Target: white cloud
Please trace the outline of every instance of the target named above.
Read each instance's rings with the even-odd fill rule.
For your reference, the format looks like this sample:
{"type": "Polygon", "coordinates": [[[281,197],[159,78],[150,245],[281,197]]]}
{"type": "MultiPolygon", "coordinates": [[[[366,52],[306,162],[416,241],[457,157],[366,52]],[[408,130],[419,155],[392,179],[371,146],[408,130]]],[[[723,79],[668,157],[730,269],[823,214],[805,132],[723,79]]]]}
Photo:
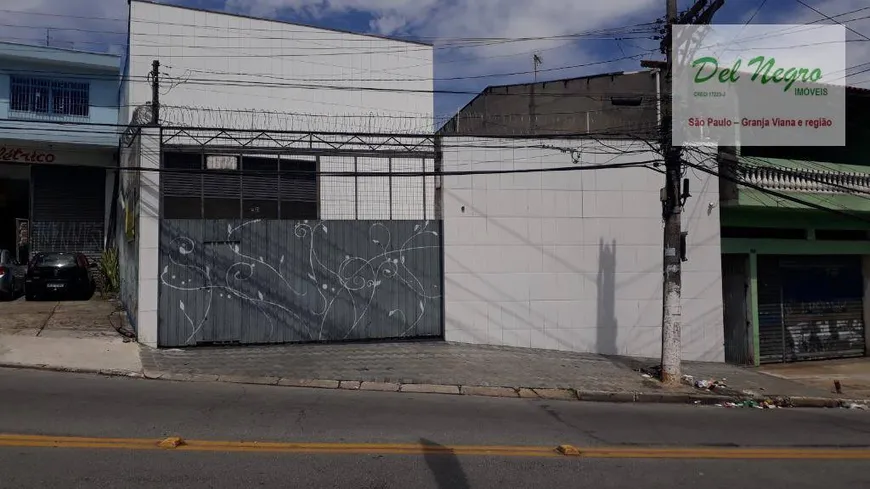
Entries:
{"type": "MultiPolygon", "coordinates": [[[[544,60],[542,78],[560,78],[623,69],[639,69],[639,60],[567,70],[549,71],[553,68],[582,64],[640,52],[636,45],[644,40],[625,41],[618,45],[612,41],[576,41],[556,40],[525,42],[494,42],[457,49],[445,49],[445,43],[455,44],[457,39],[560,36],[651,21],[660,15],[664,7],[659,0],[611,0],[604,2],[563,0],[225,0],[226,9],[233,11],[272,17],[293,13],[319,19],[335,14],[359,13],[371,16],[369,27],[373,33],[391,36],[410,36],[434,42],[439,50],[436,56],[436,78],[452,78],[492,73],[507,73],[532,70],[532,54],[540,52],[544,60]]],[[[531,79],[531,75],[513,77],[444,81],[438,87],[466,91],[477,91],[490,84],[522,82],[531,79]]],[[[468,96],[438,97],[437,113],[451,112],[468,100],[468,96]]]]}
{"type": "Polygon", "coordinates": [[[121,0],[4,0],[1,7],[3,11],[3,23],[15,27],[3,27],[0,40],[23,43],[45,45],[47,39],[52,46],[91,51],[108,51],[118,53],[122,51],[126,39],[123,33],[126,29],[127,1],[121,0]]]}
{"type": "MultiPolygon", "coordinates": [[[[806,2],[817,10],[854,30],[858,33],[847,31],[846,66],[853,68],[848,71],[847,84],[870,89],[870,42],[863,36],[870,37],[870,10],[863,10],[844,16],[840,14],[858,10],[868,6],[867,0],[824,0],[818,1],[806,2]]],[[[820,20],[824,17],[801,5],[796,3],[794,9],[773,16],[772,21],[778,23],[790,23],[795,24],[819,21],[823,23],[832,24],[831,20],[820,20]]]]}

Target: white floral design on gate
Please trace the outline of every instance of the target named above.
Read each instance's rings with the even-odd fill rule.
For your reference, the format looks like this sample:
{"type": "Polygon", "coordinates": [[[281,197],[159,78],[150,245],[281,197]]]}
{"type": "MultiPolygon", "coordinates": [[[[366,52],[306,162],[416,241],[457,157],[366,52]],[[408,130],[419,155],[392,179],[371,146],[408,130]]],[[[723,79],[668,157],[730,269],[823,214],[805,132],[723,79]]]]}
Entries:
{"type": "Polygon", "coordinates": [[[209,267],[182,263],[197,251],[197,242],[186,235],[172,238],[168,255],[171,265],[165,265],[160,275],[161,285],[177,291],[205,293],[205,309],[198,318],[191,317],[184,301],[179,300],[178,307],[191,329],[185,344],[191,344],[209,321],[214,301],[239,299],[254,305],[270,324],[270,338],[275,332],[276,323],[275,312],[282,311],[297,319],[300,324],[307,324],[299,312],[285,305],[281,295],[303,297],[314,291],[318,297],[316,310],[305,312],[319,319],[319,324],[310,324],[309,340],[347,339],[370,314],[373,305],[378,304],[379,291],[386,280],[399,281],[417,297],[414,314],[399,308],[390,308],[388,316],[399,320],[404,326],[398,337],[404,337],[412,333],[428,311],[434,307],[431,303],[440,299],[440,277],[420,278],[405,264],[410,252],[440,248],[437,244],[420,243],[427,236],[438,237],[438,232],[430,228],[430,221],[414,225],[414,232],[404,241],[396,243],[388,226],[379,222],[369,225],[368,238],[380,251],[373,256],[367,257],[347,254],[334,270],[325,264],[318,253],[318,236],[329,234],[328,222],[299,222],[294,227],[294,236],[304,241],[307,258],[306,270],[307,290],[299,290],[291,284],[282,271],[286,264],[284,254],[273,264],[263,257],[250,256],[243,253],[239,244],[233,243],[239,230],[259,224],[262,220],[251,220],[236,226],[228,225],[226,245],[237,261],[228,266],[222,277],[209,267]],[[330,321],[334,304],[344,296],[351,303],[354,321],[347,325],[343,336],[323,338],[325,326],[335,330],[336,325],[330,321]],[[240,290],[242,283],[250,281],[257,273],[264,273],[277,278],[285,289],[279,293],[271,293],[258,290],[255,297],[240,290]],[[202,278],[202,284],[194,285],[191,280],[179,282],[171,267],[190,270],[202,278]]]}

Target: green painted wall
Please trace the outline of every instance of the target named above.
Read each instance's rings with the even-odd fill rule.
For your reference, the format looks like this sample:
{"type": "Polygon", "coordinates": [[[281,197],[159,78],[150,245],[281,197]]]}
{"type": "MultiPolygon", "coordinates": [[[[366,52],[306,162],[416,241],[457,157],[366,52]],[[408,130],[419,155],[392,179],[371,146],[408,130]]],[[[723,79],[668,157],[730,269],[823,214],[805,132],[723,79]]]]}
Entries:
{"type": "MultiPolygon", "coordinates": [[[[789,200],[774,196],[759,190],[746,188],[739,188],[736,206],[794,209],[813,209],[812,205],[820,206],[831,209],[870,212],[870,196],[864,195],[832,194],[816,194],[792,192],[778,190],[776,191],[813,204],[809,206],[793,202],[789,200]]],[[[728,205],[736,205],[732,203],[728,205]]]]}
{"type": "Polygon", "coordinates": [[[784,255],[870,255],[870,241],[863,242],[851,241],[822,241],[802,240],[722,238],[722,254],[741,254],[750,253],[784,255]]]}
{"type": "Polygon", "coordinates": [[[737,227],[821,229],[870,230],[870,213],[853,212],[857,217],[844,216],[827,211],[812,209],[773,208],[723,207],[720,213],[721,227],[737,227]]]}
{"type": "MultiPolygon", "coordinates": [[[[862,215],[866,220],[842,216],[819,210],[736,208],[722,208],[720,215],[721,227],[798,229],[805,229],[810,238],[814,237],[816,230],[870,230],[870,214],[862,215]]],[[[819,241],[812,239],[800,240],[786,239],[734,238],[722,238],[722,253],[732,254],[743,253],[808,255],[839,254],[870,254],[870,241],[819,241]]]]}

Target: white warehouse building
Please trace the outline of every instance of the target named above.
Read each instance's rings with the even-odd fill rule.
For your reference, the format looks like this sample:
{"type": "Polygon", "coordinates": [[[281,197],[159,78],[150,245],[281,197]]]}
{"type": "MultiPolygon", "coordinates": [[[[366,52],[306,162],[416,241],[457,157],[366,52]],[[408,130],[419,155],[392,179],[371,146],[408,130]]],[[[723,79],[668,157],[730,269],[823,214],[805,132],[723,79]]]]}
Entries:
{"type": "Polygon", "coordinates": [[[119,203],[123,224],[119,229],[123,302],[141,343],[153,346],[275,342],[441,335],[439,235],[435,218],[435,179],[422,173],[434,171],[432,46],[234,15],[132,0],[122,124],[131,124],[121,141],[122,182],[119,203]],[[155,122],[151,108],[154,61],[158,61],[159,113],[155,122]],[[394,136],[400,133],[423,133],[415,137],[394,136]]]}
{"type": "MultiPolygon", "coordinates": [[[[428,338],[469,343],[654,357],[660,352],[662,241],[659,193],[664,178],[653,163],[659,158],[650,148],[658,115],[655,72],[623,73],[541,83],[488,88],[439,131],[434,131],[432,46],[133,0],[130,6],[130,40],[122,118],[129,127],[122,139],[118,240],[122,266],[122,299],[141,343],[155,347],[411,338],[428,338]],[[616,169],[565,172],[563,167],[594,164],[631,165],[616,169]],[[152,100],[155,60],[159,105],[152,100]]],[[[704,175],[687,173],[693,193],[683,215],[691,257],[684,271],[684,358],[719,361],[723,358],[722,299],[718,209],[718,185],[704,175]]]]}

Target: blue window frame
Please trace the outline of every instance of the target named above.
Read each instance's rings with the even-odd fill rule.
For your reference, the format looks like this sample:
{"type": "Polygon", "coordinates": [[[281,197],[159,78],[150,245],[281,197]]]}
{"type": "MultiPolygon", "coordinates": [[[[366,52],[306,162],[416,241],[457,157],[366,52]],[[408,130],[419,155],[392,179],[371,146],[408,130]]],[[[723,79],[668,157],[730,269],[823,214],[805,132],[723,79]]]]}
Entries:
{"type": "Polygon", "coordinates": [[[10,86],[10,107],[11,111],[39,114],[66,116],[87,117],[89,113],[89,96],[90,88],[88,82],[73,82],[31,77],[22,77],[12,76],[10,86]]]}

